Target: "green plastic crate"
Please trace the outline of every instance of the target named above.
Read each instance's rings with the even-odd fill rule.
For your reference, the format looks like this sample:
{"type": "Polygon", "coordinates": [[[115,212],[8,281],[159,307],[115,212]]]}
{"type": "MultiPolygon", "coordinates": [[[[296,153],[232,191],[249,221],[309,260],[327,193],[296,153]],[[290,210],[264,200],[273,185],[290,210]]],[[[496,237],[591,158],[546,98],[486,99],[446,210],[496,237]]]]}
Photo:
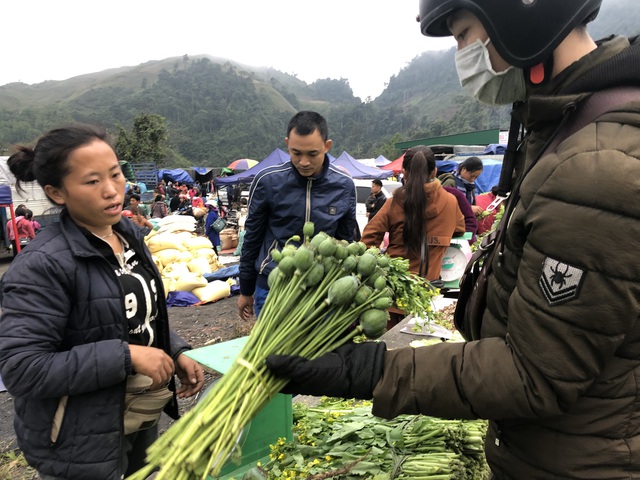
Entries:
{"type": "MultiPolygon", "coordinates": [[[[292,439],[292,395],[277,394],[258,414],[247,427],[246,438],[241,448],[242,457],[239,465],[229,463],[223,469],[219,478],[224,479],[234,478],[240,480],[243,473],[251,469],[259,460],[267,460],[270,452],[269,446],[276,443],[279,438],[292,439]]],[[[230,341],[191,350],[185,354],[212,370],[225,374],[230,368],[246,343],[248,337],[242,337],[230,341]]]]}

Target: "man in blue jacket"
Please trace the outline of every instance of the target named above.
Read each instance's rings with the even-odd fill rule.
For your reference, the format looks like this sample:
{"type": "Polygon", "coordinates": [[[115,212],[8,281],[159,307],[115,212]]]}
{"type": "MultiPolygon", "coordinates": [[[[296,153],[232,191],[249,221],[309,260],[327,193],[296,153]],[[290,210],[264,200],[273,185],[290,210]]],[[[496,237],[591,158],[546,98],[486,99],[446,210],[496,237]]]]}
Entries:
{"type": "Polygon", "coordinates": [[[258,173],[250,188],[247,218],[245,224],[245,233],[240,260],[240,294],[238,304],[240,317],[249,320],[255,312],[257,318],[268,293],[267,277],[276,264],[271,258],[271,250],[282,248],[287,240],[296,234],[301,237],[304,223],[310,221],[314,223],[316,232],[322,231],[338,239],[352,240],[356,224],[356,195],[354,182],[348,174],[331,165],[327,153],[331,147],[326,120],[318,112],[300,111],[289,121],[285,140],[290,156],[290,162],[266,168],[258,173]]]}

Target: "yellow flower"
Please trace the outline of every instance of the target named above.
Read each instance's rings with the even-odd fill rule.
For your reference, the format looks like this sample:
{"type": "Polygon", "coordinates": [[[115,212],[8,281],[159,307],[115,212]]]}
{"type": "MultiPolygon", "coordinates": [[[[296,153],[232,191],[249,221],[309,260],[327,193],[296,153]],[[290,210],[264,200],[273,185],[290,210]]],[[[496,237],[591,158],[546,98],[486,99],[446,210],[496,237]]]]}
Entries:
{"type": "Polygon", "coordinates": [[[316,465],[320,463],[319,458],[318,460],[317,458],[313,460],[313,464],[316,465]]]}
{"type": "Polygon", "coordinates": [[[284,459],[285,455],[282,453],[278,455],[278,460],[281,461],[284,459]]]}
{"type": "Polygon", "coordinates": [[[328,455],[325,456],[326,461],[331,461],[332,459],[332,457],[328,455]]]}

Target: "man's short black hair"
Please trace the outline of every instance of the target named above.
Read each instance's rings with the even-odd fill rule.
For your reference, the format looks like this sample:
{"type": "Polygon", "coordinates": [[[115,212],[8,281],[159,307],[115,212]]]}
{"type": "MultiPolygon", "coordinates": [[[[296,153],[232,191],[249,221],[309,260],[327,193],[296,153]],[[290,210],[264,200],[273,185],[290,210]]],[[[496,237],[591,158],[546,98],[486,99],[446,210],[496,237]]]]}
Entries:
{"type": "Polygon", "coordinates": [[[302,136],[310,135],[316,130],[318,130],[324,142],[328,141],[328,127],[325,118],[317,112],[309,111],[300,111],[291,118],[287,127],[287,137],[289,136],[291,131],[294,130],[298,134],[302,136]]]}
{"type": "Polygon", "coordinates": [[[141,199],[140,195],[136,194],[132,194],[130,197],[130,199],[134,199],[138,201],[139,203],[141,200],[141,199]]]}
{"type": "Polygon", "coordinates": [[[383,185],[381,180],[377,179],[373,179],[372,182],[372,184],[374,184],[380,187],[384,186],[383,185]]]}

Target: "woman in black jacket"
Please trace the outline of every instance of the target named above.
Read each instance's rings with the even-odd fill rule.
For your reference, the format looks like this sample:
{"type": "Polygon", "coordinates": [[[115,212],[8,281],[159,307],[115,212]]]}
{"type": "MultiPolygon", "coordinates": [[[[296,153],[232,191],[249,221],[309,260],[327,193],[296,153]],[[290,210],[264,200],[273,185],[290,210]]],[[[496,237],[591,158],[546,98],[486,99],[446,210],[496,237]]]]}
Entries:
{"type": "Polygon", "coordinates": [[[37,180],[51,201],[64,207],[59,223],[53,224],[34,239],[14,261],[2,279],[2,315],[0,319],[0,374],[15,403],[15,427],[19,445],[28,461],[43,479],[119,479],[143,466],[145,449],[157,436],[157,423],[162,410],[177,419],[177,396],[190,397],[203,387],[203,373],[197,363],[183,354],[190,346],[170,331],[162,281],[146,247],[140,229],[121,216],[125,182],[117,157],[103,130],[87,126],[78,126],[53,130],[44,135],[33,149],[22,147],[8,159],[8,164],[20,187],[21,182],[37,180]],[[149,412],[141,416],[134,413],[134,407],[149,412]],[[181,386],[176,390],[174,374],[178,376],[181,386]]]}

